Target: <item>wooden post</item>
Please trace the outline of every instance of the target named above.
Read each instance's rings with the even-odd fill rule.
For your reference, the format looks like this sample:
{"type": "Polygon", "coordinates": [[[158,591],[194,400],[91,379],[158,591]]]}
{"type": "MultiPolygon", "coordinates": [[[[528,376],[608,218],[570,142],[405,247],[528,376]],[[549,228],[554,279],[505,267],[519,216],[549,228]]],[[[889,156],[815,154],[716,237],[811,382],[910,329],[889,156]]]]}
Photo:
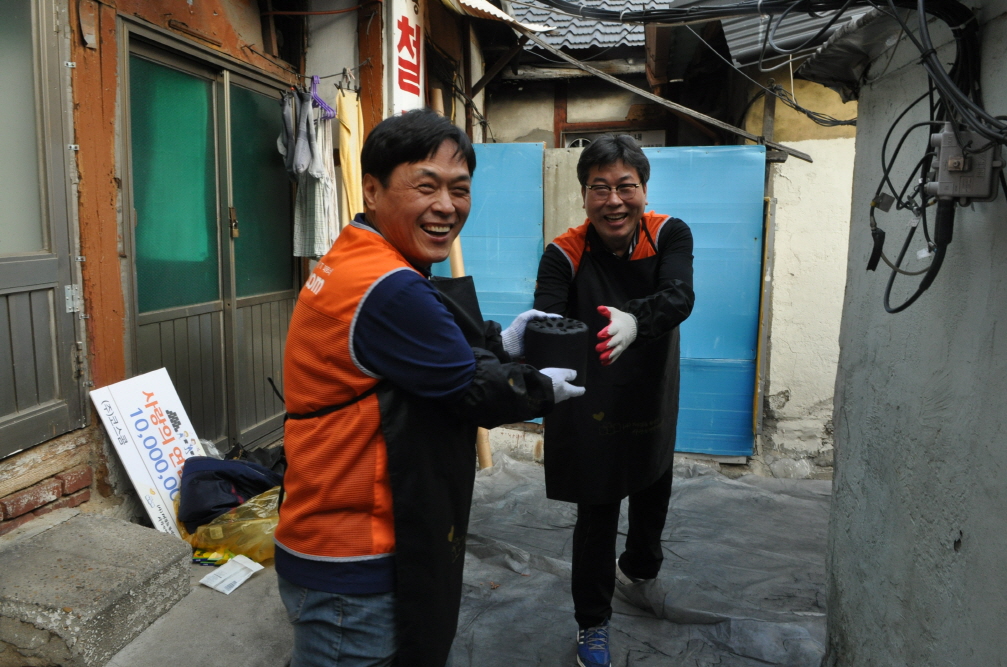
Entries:
{"type": "Polygon", "coordinates": [[[478,465],[479,469],[485,469],[493,466],[492,454],[489,439],[489,433],[487,429],[480,427],[477,432],[477,437],[476,444],[478,465]]]}
{"type": "Polygon", "coordinates": [[[383,3],[376,0],[364,0],[358,13],[357,33],[358,49],[358,63],[368,63],[357,71],[360,88],[359,97],[363,121],[363,135],[359,140],[362,145],[369,133],[384,117],[383,79],[384,75],[382,34],[384,29],[382,15],[383,3]]]}
{"type": "Polygon", "coordinates": [[[460,238],[456,237],[452,244],[449,253],[449,259],[451,274],[453,278],[462,277],[466,275],[462,253],[460,238]]]}
{"type": "MultiPolygon", "coordinates": [[[[762,133],[763,139],[767,144],[773,142],[775,129],[775,120],[776,96],[767,93],[764,98],[764,109],[762,133]]],[[[774,195],[773,170],[773,164],[767,160],[765,171],[764,196],[768,199],[772,199],[774,195]]]]}
{"type": "MultiPolygon", "coordinates": [[[[479,469],[485,469],[493,466],[492,455],[489,440],[489,434],[487,429],[479,427],[477,433],[477,437],[476,444],[479,469]]],[[[449,253],[449,259],[452,278],[458,278],[463,277],[465,273],[464,263],[462,253],[460,238],[456,237],[452,244],[449,253]]]]}
{"type": "MultiPolygon", "coordinates": [[[[477,432],[476,444],[479,470],[493,466],[488,430],[480,427],[477,432]]],[[[449,250],[449,260],[452,279],[466,276],[460,238],[456,237],[449,250]]],[[[431,88],[432,95],[431,102],[431,108],[440,115],[444,116],[443,97],[439,89],[431,88]]]]}

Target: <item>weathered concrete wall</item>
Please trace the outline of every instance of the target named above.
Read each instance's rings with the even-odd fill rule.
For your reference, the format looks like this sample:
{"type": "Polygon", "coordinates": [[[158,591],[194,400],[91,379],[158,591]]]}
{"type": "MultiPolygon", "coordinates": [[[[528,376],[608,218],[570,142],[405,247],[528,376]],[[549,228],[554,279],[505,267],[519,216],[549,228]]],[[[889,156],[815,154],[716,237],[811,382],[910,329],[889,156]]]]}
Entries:
{"type": "MultiPolygon", "coordinates": [[[[487,96],[486,113],[495,142],[545,142],[547,148],[555,148],[555,81],[516,81],[510,80],[495,88],[487,96]]],[[[567,123],[619,122],[639,119],[640,114],[649,113],[654,105],[644,98],[609,83],[590,78],[569,79],[567,93],[567,123]]],[[[646,87],[646,81],[630,79],[634,85],[646,87]]]]}
{"type": "Polygon", "coordinates": [[[493,138],[497,142],[503,143],[516,142],[544,142],[547,148],[555,148],[554,123],[554,82],[524,82],[519,84],[509,84],[487,93],[486,112],[493,138]]]}
{"type": "MultiPolygon", "coordinates": [[[[306,55],[306,67],[308,74],[316,74],[322,76],[341,72],[344,68],[353,68],[357,66],[357,12],[350,11],[342,14],[310,16],[308,26],[308,47],[306,55]]],[[[311,11],[324,11],[354,8],[358,3],[352,0],[313,0],[309,4],[311,11]]],[[[322,83],[328,100],[338,78],[324,79],[322,83]]]]}
{"type": "Polygon", "coordinates": [[[855,141],[849,138],[798,141],[788,144],[813,156],[814,164],[791,158],[776,169],[773,193],[778,200],[773,248],[772,292],[767,393],[765,406],[763,434],[757,455],[776,477],[828,477],[832,470],[832,407],[838,351],[838,338],[846,273],[848,236],[855,141]]]}
{"type": "Polygon", "coordinates": [[[583,148],[562,148],[558,149],[547,149],[544,154],[544,214],[543,218],[544,242],[547,246],[554,239],[568,229],[583,224],[586,218],[586,213],[579,183],[576,172],[576,166],[583,148]]]}
{"type": "MultiPolygon", "coordinates": [[[[847,283],[840,339],[840,357],[836,389],[836,470],[831,517],[828,595],[830,664],[854,667],[954,665],[964,667],[1004,664],[1007,647],[1003,624],[1007,614],[1007,532],[1003,529],[1007,509],[1007,417],[1003,406],[1007,388],[1007,231],[1005,198],[957,211],[954,235],[942,271],[929,291],[904,313],[889,316],[881,306],[888,270],[864,271],[871,246],[867,207],[880,177],[880,147],[885,132],[898,113],[926,89],[926,78],[913,48],[904,44],[906,63],[902,68],[898,58],[886,78],[863,91],[860,106],[847,283]]],[[[993,114],[1007,110],[1007,21],[1003,3],[983,8],[982,84],[986,106],[993,114]]],[[[895,254],[903,239],[909,214],[879,215],[879,225],[888,232],[887,250],[895,254]]],[[[900,303],[919,279],[899,277],[892,303],[900,303]]],[[[921,137],[909,142],[913,163],[923,150],[921,137]]],[[[952,51],[941,48],[942,62],[952,61],[952,51]]],[[[909,170],[903,166],[895,171],[904,180],[909,170]]],[[[911,255],[923,244],[913,243],[911,255]]],[[[912,120],[925,118],[923,109],[912,120]]]]}
{"type": "MultiPolygon", "coordinates": [[[[626,120],[633,106],[651,104],[649,100],[627,90],[593,78],[571,79],[568,85],[568,99],[567,122],[574,123],[626,120]]],[[[646,89],[647,85],[645,80],[630,79],[631,83],[646,89]]]]}
{"type": "MultiPolygon", "coordinates": [[[[838,119],[856,118],[859,106],[855,100],[844,104],[838,93],[822,85],[799,79],[791,81],[788,73],[785,69],[772,74],[760,74],[754,66],[746,72],[765,86],[769,86],[775,75],[775,82],[793,93],[799,105],[807,109],[830,115],[838,119]]],[[[806,115],[777,101],[775,108],[774,140],[784,143],[813,139],[851,138],[856,136],[856,126],[840,126],[828,127],[817,124],[806,115]]],[[[753,102],[746,115],[742,128],[757,135],[762,135],[764,104],[764,98],[753,102]]],[[[753,84],[749,86],[749,99],[760,90],[753,84]]]]}

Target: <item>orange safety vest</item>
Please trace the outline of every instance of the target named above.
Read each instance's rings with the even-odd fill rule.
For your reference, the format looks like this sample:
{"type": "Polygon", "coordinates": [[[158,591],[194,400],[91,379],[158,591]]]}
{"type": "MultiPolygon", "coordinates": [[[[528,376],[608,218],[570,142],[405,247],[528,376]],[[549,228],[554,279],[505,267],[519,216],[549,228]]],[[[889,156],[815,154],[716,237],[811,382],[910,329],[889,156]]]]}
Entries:
{"type": "MultiPolygon", "coordinates": [[[[551,242],[561,251],[570,263],[573,275],[577,273],[586,245],[587,230],[590,226],[590,221],[586,220],[581,226],[569,229],[551,242]]],[[[656,243],[663,226],[671,217],[667,215],[657,214],[652,210],[641,217],[641,229],[630,260],[636,260],[645,259],[656,254],[654,246],[644,237],[644,233],[649,233],[650,238],[656,243]]]]}
{"type": "MultiPolygon", "coordinates": [[[[395,535],[387,453],[377,395],[371,395],[356,403],[314,419],[288,420],[285,425],[284,442],[288,466],[285,476],[285,497],[275,539],[290,552],[317,560],[339,562],[395,552],[395,535]]],[[[358,307],[373,285],[399,269],[416,271],[401,254],[377,232],[350,225],[344,229],[331,249],[319,262],[300,293],[289,328],[284,360],[284,388],[287,413],[303,414],[346,402],[374,388],[380,379],[358,365],[353,352],[353,328],[358,307]]]]}

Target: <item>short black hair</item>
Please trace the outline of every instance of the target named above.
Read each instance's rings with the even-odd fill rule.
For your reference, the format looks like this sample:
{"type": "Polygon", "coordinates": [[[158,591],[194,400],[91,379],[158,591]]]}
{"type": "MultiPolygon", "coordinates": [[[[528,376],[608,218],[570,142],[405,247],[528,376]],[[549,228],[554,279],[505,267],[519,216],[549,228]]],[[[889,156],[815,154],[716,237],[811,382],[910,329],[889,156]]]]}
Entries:
{"type": "Polygon", "coordinates": [[[589,173],[592,167],[598,166],[603,167],[621,161],[636,170],[643,185],[647,184],[650,174],[650,164],[648,159],[634,139],[629,134],[615,135],[606,134],[594,139],[582,152],[577,165],[577,175],[581,185],[586,186],[589,173]]]}
{"type": "Polygon", "coordinates": [[[470,174],[474,174],[476,166],[476,156],[470,140],[465,133],[444,117],[429,109],[416,109],[400,115],[394,115],[380,122],[372,131],[366,140],[361,152],[361,164],[362,174],[371,174],[387,187],[389,178],[393,170],[401,164],[410,164],[422,161],[434,155],[445,140],[453,141],[457,146],[456,154],[464,158],[467,163],[470,174]]]}

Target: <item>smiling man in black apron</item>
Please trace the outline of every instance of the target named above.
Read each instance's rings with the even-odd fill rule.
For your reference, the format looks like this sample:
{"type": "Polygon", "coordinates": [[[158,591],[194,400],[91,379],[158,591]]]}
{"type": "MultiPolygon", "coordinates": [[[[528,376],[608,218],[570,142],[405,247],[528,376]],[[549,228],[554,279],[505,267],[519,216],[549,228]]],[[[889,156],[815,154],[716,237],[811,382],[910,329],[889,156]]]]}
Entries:
{"type": "Polygon", "coordinates": [[[475,430],[546,414],[553,405],[585,391],[568,383],[576,373],[567,369],[537,369],[511,361],[522,355],[525,324],[546,314],[526,311],[502,332],[496,323],[482,321],[471,278],[431,280],[430,265],[445,260],[468,215],[475,154],[466,135],[445,119],[425,109],[386,119],[372,130],[361,153],[365,207],[316,266],[298,298],[286,342],[284,373],[286,410],[285,446],[288,465],[275,543],[280,594],[296,631],[291,667],[444,667],[455,634],[460,602],[465,545],[475,470],[475,430]]]}
{"type": "Polygon", "coordinates": [[[580,667],[607,667],[611,664],[608,637],[612,595],[618,582],[632,600],[634,591],[656,577],[664,557],[660,539],[670,500],[679,393],[679,324],[690,315],[694,301],[692,282],[693,241],[688,225],[678,219],[645,211],[650,162],[630,136],[600,136],[583,151],[577,169],[588,221],[556,238],[541,258],[534,303],[536,309],[584,321],[600,340],[583,352],[588,355],[585,397],[558,406],[544,423],[547,497],[579,504],[573,538],[572,591],[578,625],[577,658],[580,667]],[[615,546],[621,501],[629,496],[629,529],[625,550],[616,562],[615,546]]]}

